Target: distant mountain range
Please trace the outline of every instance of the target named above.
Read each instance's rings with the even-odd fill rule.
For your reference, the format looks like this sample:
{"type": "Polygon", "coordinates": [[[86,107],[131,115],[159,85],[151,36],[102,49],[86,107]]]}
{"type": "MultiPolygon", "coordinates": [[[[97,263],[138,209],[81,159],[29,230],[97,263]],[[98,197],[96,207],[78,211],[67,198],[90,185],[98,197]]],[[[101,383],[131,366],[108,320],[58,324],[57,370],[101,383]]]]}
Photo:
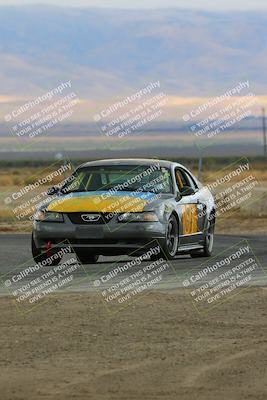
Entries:
{"type": "Polygon", "coordinates": [[[267,91],[267,12],[211,12],[182,10],[178,9],[142,10],[80,9],[45,6],[1,6],[0,11],[0,96],[17,96],[26,97],[38,95],[62,81],[71,79],[80,96],[87,99],[99,99],[123,94],[144,86],[147,82],[160,80],[163,88],[169,95],[188,96],[211,96],[220,94],[243,80],[249,80],[253,91],[258,95],[264,95],[267,91]]]}
{"type": "MultiPolygon", "coordinates": [[[[0,6],[0,158],[13,158],[21,157],[22,142],[16,141],[9,125],[3,119],[15,109],[36,96],[41,95],[64,82],[71,80],[73,90],[81,101],[73,117],[51,129],[48,136],[35,144],[31,141],[30,146],[32,152],[45,150],[56,153],[60,151],[95,152],[105,151],[105,138],[94,121],[94,116],[106,107],[153,82],[160,81],[160,91],[165,92],[169,100],[168,106],[161,117],[145,126],[143,134],[127,144],[124,150],[115,150],[129,155],[137,151],[155,155],[157,148],[165,158],[169,154],[194,154],[198,152],[194,143],[195,138],[190,128],[191,122],[184,122],[183,115],[189,113],[194,104],[203,104],[208,97],[219,96],[243,81],[250,81],[250,91],[259,96],[259,101],[252,111],[251,116],[235,124],[231,132],[226,131],[216,139],[215,146],[207,148],[207,153],[216,155],[231,154],[262,154],[262,133],[261,106],[267,104],[267,12],[210,12],[175,9],[145,10],[120,10],[85,8],[81,9],[31,5],[27,6],[0,6]]],[[[35,157],[29,152],[29,158],[35,157]]]]}

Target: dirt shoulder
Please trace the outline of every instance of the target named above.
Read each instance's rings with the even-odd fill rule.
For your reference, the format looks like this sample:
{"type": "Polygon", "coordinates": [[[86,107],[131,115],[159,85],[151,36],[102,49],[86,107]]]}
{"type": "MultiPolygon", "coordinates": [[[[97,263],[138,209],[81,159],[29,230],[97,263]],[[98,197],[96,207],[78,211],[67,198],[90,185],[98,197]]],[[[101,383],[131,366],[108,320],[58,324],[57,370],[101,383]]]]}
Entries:
{"type": "Polygon", "coordinates": [[[267,233],[267,217],[256,217],[240,215],[235,215],[228,218],[221,219],[223,220],[218,219],[216,223],[216,232],[220,234],[239,235],[250,235],[252,234],[257,235],[261,234],[266,235],[267,233]]]}
{"type": "Polygon", "coordinates": [[[193,308],[184,289],[168,292],[151,292],[134,304],[114,314],[110,314],[98,296],[93,294],[62,294],[50,297],[50,301],[25,316],[19,314],[9,298],[0,297],[1,327],[0,343],[1,353],[0,361],[1,369],[0,381],[1,391],[1,400],[76,399],[111,400],[142,399],[194,400],[224,400],[267,399],[267,342],[266,335],[267,321],[266,314],[267,290],[263,288],[251,288],[205,315],[199,315],[193,308]]]}

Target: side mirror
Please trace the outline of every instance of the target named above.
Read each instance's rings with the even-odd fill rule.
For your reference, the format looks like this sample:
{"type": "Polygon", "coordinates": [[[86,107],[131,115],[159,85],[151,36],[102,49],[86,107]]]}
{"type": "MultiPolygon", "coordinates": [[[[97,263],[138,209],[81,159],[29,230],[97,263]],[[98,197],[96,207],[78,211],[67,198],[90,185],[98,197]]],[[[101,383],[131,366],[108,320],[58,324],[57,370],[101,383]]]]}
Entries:
{"type": "Polygon", "coordinates": [[[47,195],[54,195],[58,193],[59,192],[59,188],[54,186],[50,188],[49,188],[47,192],[47,195]]]}
{"type": "Polygon", "coordinates": [[[181,191],[181,196],[187,196],[195,194],[195,190],[191,187],[187,186],[184,186],[181,191]]]}

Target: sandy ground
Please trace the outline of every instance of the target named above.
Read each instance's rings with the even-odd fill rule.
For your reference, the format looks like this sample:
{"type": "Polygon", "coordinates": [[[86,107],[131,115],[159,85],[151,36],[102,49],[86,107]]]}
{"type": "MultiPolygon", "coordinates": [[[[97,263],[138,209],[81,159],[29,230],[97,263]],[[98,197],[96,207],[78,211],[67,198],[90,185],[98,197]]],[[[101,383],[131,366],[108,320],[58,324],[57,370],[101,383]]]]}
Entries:
{"type": "Polygon", "coordinates": [[[28,314],[20,315],[8,297],[0,297],[1,320],[0,325],[0,396],[1,400],[78,399],[107,400],[142,400],[150,399],[187,400],[192,399],[215,400],[267,399],[267,320],[266,316],[267,292],[265,288],[251,288],[204,315],[199,315],[188,300],[188,296],[183,289],[170,292],[151,292],[126,308],[111,315],[97,294],[60,294],[50,297],[50,301],[28,314]]]}
{"type": "Polygon", "coordinates": [[[235,215],[230,218],[224,218],[221,220],[218,219],[216,225],[216,233],[223,234],[239,235],[241,234],[246,235],[267,234],[267,217],[254,217],[254,218],[250,216],[248,217],[240,215],[235,215]]]}

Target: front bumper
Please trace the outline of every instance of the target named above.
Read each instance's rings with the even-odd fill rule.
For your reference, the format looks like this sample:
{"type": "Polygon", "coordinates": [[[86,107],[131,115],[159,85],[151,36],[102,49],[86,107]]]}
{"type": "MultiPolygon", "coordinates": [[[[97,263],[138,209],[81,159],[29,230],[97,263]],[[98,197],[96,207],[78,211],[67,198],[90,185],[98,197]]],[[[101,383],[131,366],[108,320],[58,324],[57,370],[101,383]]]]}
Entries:
{"type": "Polygon", "coordinates": [[[64,222],[34,222],[33,237],[36,247],[40,249],[45,249],[49,241],[53,247],[64,247],[70,244],[74,249],[84,247],[94,249],[94,252],[102,254],[109,253],[113,253],[117,250],[130,249],[137,249],[155,239],[160,240],[165,239],[166,224],[159,221],[158,222],[118,223],[116,218],[113,219],[106,223],[100,224],[74,224],[67,215],[64,215],[64,222]]]}

